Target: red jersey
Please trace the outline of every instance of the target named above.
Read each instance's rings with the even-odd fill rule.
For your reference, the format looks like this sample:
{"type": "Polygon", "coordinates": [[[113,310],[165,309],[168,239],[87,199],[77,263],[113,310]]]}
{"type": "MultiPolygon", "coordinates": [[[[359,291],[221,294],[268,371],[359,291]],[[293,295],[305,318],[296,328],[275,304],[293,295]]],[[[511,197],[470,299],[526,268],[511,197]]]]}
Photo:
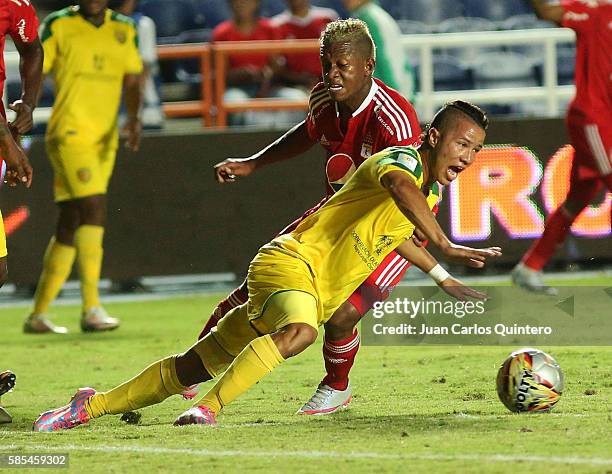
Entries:
{"type": "MultiPolygon", "coordinates": [[[[334,9],[312,6],[305,17],[300,17],[293,15],[287,10],[272,18],[272,24],[278,28],[283,39],[318,39],[328,23],[337,19],[338,15],[334,9]]],[[[306,53],[300,54],[286,55],[287,67],[291,71],[299,73],[305,72],[317,77],[321,77],[321,67],[319,54],[318,51],[311,54],[306,53]]]]}
{"type": "Polygon", "coordinates": [[[317,84],[311,93],[309,101],[309,109],[306,121],[307,131],[312,141],[318,141],[326,149],[329,161],[326,166],[327,176],[327,195],[334,194],[335,184],[343,184],[356,168],[372,155],[390,146],[414,144],[418,140],[421,131],[416,112],[411,104],[396,91],[377,79],[373,79],[371,89],[364,101],[352,115],[348,122],[346,133],[342,132],[336,103],[331,99],[323,83],[317,84]],[[347,155],[353,161],[347,164],[347,155]]]}
{"type": "MultiPolygon", "coordinates": [[[[15,43],[30,43],[37,39],[38,21],[35,10],[30,0],[0,0],[0,98],[4,90],[4,82],[6,78],[4,56],[5,37],[8,33],[15,43]]],[[[2,107],[1,111],[4,116],[4,108],[2,107]]]]}
{"type": "MultiPolygon", "coordinates": [[[[245,41],[268,40],[274,40],[281,39],[279,31],[272,25],[268,19],[259,18],[255,27],[249,34],[244,34],[237,29],[235,23],[231,20],[226,21],[221,23],[214,28],[212,35],[212,42],[229,41],[245,41]]],[[[230,69],[246,67],[253,67],[257,69],[261,69],[268,64],[268,55],[261,53],[246,53],[242,54],[229,55],[229,65],[230,69]]]]}
{"type": "Polygon", "coordinates": [[[576,95],[570,108],[577,110],[587,117],[603,119],[609,124],[612,120],[612,2],[608,0],[566,0],[561,4],[565,10],[561,25],[570,28],[576,32],[577,40],[577,53],[575,71],[576,95]]]}

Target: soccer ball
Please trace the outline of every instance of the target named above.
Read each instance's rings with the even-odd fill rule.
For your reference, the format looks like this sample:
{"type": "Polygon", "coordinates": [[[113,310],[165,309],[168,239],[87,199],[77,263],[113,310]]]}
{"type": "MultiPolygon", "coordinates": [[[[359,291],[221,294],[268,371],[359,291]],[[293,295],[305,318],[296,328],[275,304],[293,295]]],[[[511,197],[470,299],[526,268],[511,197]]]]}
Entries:
{"type": "Polygon", "coordinates": [[[503,404],[512,412],[530,412],[549,411],[558,402],[564,387],[564,379],[562,369],[551,356],[540,350],[532,348],[524,348],[514,352],[504,361],[497,374],[497,393],[503,404]]]}

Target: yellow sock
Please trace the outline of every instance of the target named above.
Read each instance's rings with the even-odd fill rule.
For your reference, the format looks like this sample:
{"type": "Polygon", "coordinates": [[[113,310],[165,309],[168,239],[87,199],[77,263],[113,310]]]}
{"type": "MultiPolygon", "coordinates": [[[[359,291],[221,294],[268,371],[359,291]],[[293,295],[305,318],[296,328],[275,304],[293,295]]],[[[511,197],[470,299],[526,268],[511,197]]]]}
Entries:
{"type": "Polygon", "coordinates": [[[47,312],[48,308],[57,295],[70,274],[75,257],[76,252],[75,247],[62,244],[58,242],[52,237],[47,247],[43,262],[43,269],[38,283],[34,301],[33,313],[38,314],[47,312]]]}
{"type": "Polygon", "coordinates": [[[152,364],[135,377],[107,392],[98,393],[88,399],[84,407],[91,418],[97,418],[107,414],[118,414],[152,405],[161,402],[170,396],[181,392],[184,388],[179,381],[176,372],[176,356],[171,356],[152,364]]]}
{"type": "Polygon", "coordinates": [[[75,246],[77,250],[77,260],[79,268],[79,273],[81,285],[81,292],[83,303],[83,310],[86,311],[93,307],[100,306],[99,293],[98,284],[99,284],[103,253],[103,249],[102,245],[104,230],[103,226],[85,225],[81,225],[77,230],[75,234],[75,246]]]}
{"type": "Polygon", "coordinates": [[[265,335],[250,342],[234,360],[227,370],[206,395],[195,403],[194,406],[205,405],[216,413],[243,393],[284,361],[284,359],[278,350],[270,335],[265,335]]]}

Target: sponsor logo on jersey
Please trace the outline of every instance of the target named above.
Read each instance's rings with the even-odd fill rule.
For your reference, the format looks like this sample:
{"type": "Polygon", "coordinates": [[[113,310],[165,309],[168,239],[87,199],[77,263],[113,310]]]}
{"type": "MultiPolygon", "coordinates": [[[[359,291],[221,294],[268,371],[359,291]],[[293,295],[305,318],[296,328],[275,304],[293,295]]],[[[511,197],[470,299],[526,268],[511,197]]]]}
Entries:
{"type": "Polygon", "coordinates": [[[126,32],[121,30],[116,30],[114,34],[115,35],[115,39],[121,44],[123,44],[126,42],[127,38],[126,32]]]}
{"type": "Polygon", "coordinates": [[[382,118],[380,114],[376,114],[376,118],[391,135],[395,135],[394,131],[392,129],[386,121],[382,118]]]}
{"type": "Polygon", "coordinates": [[[323,146],[329,146],[330,144],[328,140],[327,139],[323,133],[320,139],[320,144],[323,146]]]}
{"type": "Polygon", "coordinates": [[[565,19],[567,20],[574,21],[586,21],[590,18],[588,13],[580,13],[568,11],[565,15],[565,19]]]}
{"type": "Polygon", "coordinates": [[[415,171],[418,164],[418,161],[412,156],[404,153],[400,153],[397,158],[398,162],[403,165],[411,171],[415,171]]]}
{"type": "Polygon", "coordinates": [[[17,25],[18,29],[18,34],[22,42],[29,42],[29,37],[25,35],[26,22],[23,18],[18,21],[17,25]]]}
{"type": "Polygon", "coordinates": [[[375,245],[375,253],[379,256],[381,255],[386,248],[393,244],[394,240],[393,238],[387,235],[380,235],[375,245]]]}

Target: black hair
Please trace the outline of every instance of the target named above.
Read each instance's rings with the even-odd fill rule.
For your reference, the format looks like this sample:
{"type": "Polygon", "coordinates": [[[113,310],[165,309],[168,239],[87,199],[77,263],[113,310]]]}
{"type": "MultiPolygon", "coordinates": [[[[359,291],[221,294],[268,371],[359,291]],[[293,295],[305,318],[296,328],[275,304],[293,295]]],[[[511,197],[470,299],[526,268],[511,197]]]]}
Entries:
{"type": "Polygon", "coordinates": [[[425,137],[431,128],[435,128],[439,130],[445,126],[449,118],[457,112],[466,115],[481,128],[486,131],[489,124],[489,120],[485,111],[476,105],[466,101],[459,100],[455,100],[446,103],[435,115],[431,122],[427,126],[424,131],[425,137]]]}

